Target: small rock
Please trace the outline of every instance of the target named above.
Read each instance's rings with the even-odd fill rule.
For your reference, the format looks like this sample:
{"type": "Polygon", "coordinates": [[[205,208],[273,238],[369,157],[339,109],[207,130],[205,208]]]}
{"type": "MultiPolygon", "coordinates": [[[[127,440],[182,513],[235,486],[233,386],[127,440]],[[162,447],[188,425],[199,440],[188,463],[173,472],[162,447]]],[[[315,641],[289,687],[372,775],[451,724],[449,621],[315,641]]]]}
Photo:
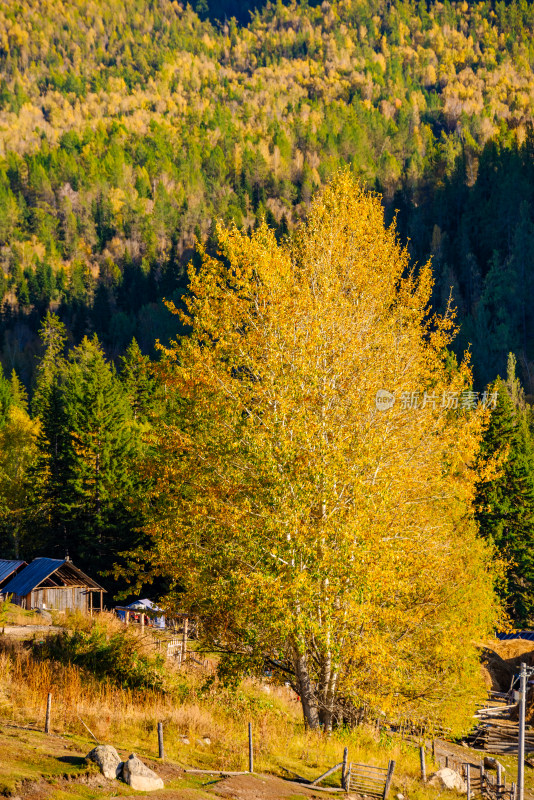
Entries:
{"type": "Polygon", "coordinates": [[[108,745],[99,745],[90,751],[86,757],[86,761],[94,761],[100,768],[101,772],[106,778],[111,779],[119,778],[122,771],[122,762],[115,748],[108,745]]]}
{"type": "Polygon", "coordinates": [[[404,795],[400,793],[397,793],[395,797],[396,799],[397,800],[404,800],[404,795]]]}
{"type": "Polygon", "coordinates": [[[208,736],[204,736],[203,739],[204,744],[209,745],[211,744],[211,738],[208,736]]]}
{"type": "Polygon", "coordinates": [[[442,768],[431,776],[428,782],[429,785],[438,788],[453,789],[464,793],[468,790],[465,782],[459,774],[450,768],[442,768]]]}
{"type": "Polygon", "coordinates": [[[182,736],[181,739],[182,744],[189,745],[190,743],[190,741],[188,737],[182,736]]]}
{"type": "Polygon", "coordinates": [[[123,765],[122,777],[124,782],[131,786],[133,790],[142,791],[150,791],[164,788],[164,784],[162,780],[139,759],[132,753],[123,765]]]}
{"type": "Polygon", "coordinates": [[[468,744],[466,742],[462,741],[461,744],[462,747],[467,748],[468,748],[468,744]]]}

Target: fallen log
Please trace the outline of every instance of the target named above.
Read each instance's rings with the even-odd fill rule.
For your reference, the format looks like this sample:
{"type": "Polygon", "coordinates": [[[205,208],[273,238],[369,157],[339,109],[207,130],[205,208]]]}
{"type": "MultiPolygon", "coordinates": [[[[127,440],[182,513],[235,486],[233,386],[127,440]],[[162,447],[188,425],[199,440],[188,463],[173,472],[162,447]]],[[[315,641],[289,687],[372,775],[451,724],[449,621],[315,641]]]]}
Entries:
{"type": "Polygon", "coordinates": [[[216,770],[207,770],[190,768],[185,770],[186,773],[204,774],[211,775],[233,776],[238,775],[245,775],[252,774],[247,771],[230,771],[222,769],[216,770]]]}
{"type": "Polygon", "coordinates": [[[334,766],[321,775],[310,783],[311,786],[315,786],[321,781],[331,775],[343,766],[343,762],[340,762],[334,766]]]}

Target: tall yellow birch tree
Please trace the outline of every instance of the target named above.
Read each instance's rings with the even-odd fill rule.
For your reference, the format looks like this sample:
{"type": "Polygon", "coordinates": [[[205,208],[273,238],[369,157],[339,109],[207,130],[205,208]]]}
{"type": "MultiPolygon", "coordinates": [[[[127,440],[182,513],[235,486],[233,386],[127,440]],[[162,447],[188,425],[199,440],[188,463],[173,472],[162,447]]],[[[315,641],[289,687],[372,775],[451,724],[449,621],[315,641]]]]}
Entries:
{"type": "Polygon", "coordinates": [[[152,569],[170,578],[177,591],[168,600],[202,615],[204,635],[209,645],[261,666],[266,658],[289,677],[300,696],[307,725],[329,729],[351,709],[364,705],[391,714],[400,712],[451,720],[451,709],[464,705],[466,717],[479,684],[474,640],[486,634],[497,618],[489,551],[477,535],[472,516],[473,476],[470,466],[482,426],[481,413],[449,408],[470,383],[469,366],[450,367],[446,349],[455,330],[451,316],[428,318],[432,280],[430,264],[413,274],[393,228],[385,229],[380,199],[362,190],[347,174],[341,174],[313,203],[307,219],[289,242],[279,244],[265,224],[250,236],[236,229],[220,230],[220,259],[203,254],[201,268],[190,273],[190,289],[182,319],[191,332],[168,347],[162,367],[168,398],[168,416],[161,433],[157,473],[165,514],[153,527],[152,569]],[[391,408],[377,408],[376,394],[383,389],[395,396],[391,408]]]}

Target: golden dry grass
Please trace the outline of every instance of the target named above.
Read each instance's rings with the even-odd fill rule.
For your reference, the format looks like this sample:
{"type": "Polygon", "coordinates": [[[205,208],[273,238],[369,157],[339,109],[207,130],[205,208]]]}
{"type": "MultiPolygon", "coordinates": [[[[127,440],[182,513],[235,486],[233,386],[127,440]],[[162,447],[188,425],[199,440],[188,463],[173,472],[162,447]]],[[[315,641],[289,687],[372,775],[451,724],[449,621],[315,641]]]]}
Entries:
{"type": "Polygon", "coordinates": [[[14,604],[6,604],[3,626],[36,626],[47,626],[51,623],[42,615],[31,611],[28,611],[14,604]]]}
{"type": "MultiPolygon", "coordinates": [[[[244,770],[248,767],[247,722],[253,722],[255,765],[256,772],[269,772],[288,777],[291,772],[308,778],[315,777],[341,759],[344,745],[348,746],[350,760],[385,766],[391,758],[397,761],[396,790],[410,795],[410,800],[429,800],[439,794],[419,782],[418,749],[405,742],[382,735],[367,726],[353,731],[341,730],[328,737],[304,729],[299,701],[289,688],[248,680],[233,693],[207,680],[207,675],[191,667],[171,670],[170,683],[172,690],[166,693],[148,690],[136,691],[119,687],[108,680],[100,681],[75,666],[37,660],[19,644],[0,652],[0,720],[43,730],[47,693],[52,693],[52,728],[54,733],[68,735],[88,742],[87,726],[99,742],[112,744],[122,751],[134,751],[145,757],[157,757],[157,722],[163,722],[167,758],[183,765],[203,768],[244,770]]],[[[89,629],[94,623],[89,619],[71,617],[66,622],[72,627],[89,629]]],[[[100,620],[110,634],[122,624],[111,617],[100,620]]],[[[139,647],[150,648],[149,638],[138,631],[139,647]]]]}
{"type": "Polygon", "coordinates": [[[112,743],[117,747],[153,757],[157,756],[157,721],[164,722],[166,755],[173,761],[191,766],[240,770],[247,768],[247,722],[253,723],[256,770],[287,774],[284,769],[310,778],[341,759],[344,744],[349,746],[351,759],[384,766],[391,757],[402,763],[404,776],[416,780],[418,771],[417,752],[407,744],[385,740],[380,743],[378,735],[369,728],[327,737],[303,729],[300,706],[287,687],[268,687],[249,681],[236,692],[228,692],[220,687],[203,688],[205,678],[190,669],[181,673],[174,692],[166,695],[151,691],[136,692],[93,679],[76,667],[36,661],[26,651],[0,652],[0,717],[7,721],[43,728],[47,693],[52,692],[52,724],[55,733],[82,735],[86,732],[81,719],[100,742],[112,743]]]}

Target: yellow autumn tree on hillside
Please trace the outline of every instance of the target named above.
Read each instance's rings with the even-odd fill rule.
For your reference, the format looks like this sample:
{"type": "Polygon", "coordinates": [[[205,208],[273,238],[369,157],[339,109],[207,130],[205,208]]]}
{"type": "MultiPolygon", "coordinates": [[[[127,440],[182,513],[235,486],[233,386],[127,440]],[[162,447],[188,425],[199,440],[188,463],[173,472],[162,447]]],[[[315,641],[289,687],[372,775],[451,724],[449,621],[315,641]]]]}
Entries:
{"type": "Polygon", "coordinates": [[[452,407],[471,383],[468,365],[452,365],[446,349],[454,332],[451,319],[427,316],[432,280],[429,264],[414,274],[392,228],[384,228],[382,204],[343,173],[313,202],[308,217],[290,241],[280,244],[265,224],[250,236],[236,229],[220,230],[220,258],[203,255],[201,268],[193,271],[183,319],[191,331],[168,347],[161,369],[167,386],[168,416],[161,432],[157,485],[166,512],[152,530],[154,541],[151,568],[171,579],[176,590],[168,600],[201,616],[205,642],[225,654],[223,669],[247,664],[261,670],[266,661],[285,675],[299,693],[307,725],[329,729],[361,705],[378,712],[451,720],[458,725],[469,716],[479,679],[473,641],[487,633],[496,619],[489,551],[476,534],[472,516],[473,476],[470,467],[482,424],[481,413],[452,407]]]}

